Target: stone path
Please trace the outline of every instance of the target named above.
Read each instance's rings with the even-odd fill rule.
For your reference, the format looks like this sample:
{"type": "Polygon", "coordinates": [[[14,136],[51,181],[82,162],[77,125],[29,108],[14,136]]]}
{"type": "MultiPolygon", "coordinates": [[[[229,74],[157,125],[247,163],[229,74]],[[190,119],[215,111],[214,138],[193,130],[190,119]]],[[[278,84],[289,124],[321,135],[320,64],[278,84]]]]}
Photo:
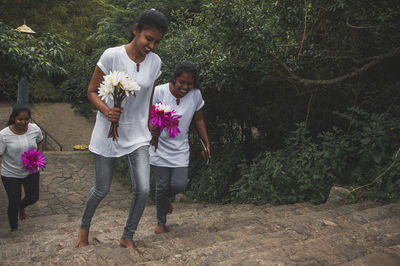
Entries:
{"type": "Polygon", "coordinates": [[[130,197],[130,188],[114,180],[111,191],[99,207],[93,220],[89,246],[79,249],[73,248],[84,199],[93,182],[93,169],[92,158],[88,152],[47,152],[48,164],[45,171],[41,172],[41,198],[34,206],[26,208],[30,218],[20,223],[18,232],[10,233],[6,213],[7,200],[2,186],[0,190],[0,265],[180,265],[400,265],[400,203],[381,206],[375,203],[369,202],[342,206],[327,204],[315,206],[309,203],[279,206],[227,205],[212,205],[183,202],[174,204],[174,213],[168,217],[169,232],[162,235],[155,235],[153,231],[155,224],[155,206],[147,206],[135,237],[137,249],[133,250],[121,248],[118,243],[127,216],[130,197]]]}
{"type": "MultiPolygon", "coordinates": [[[[94,121],[89,121],[83,117],[76,114],[69,103],[39,103],[31,105],[32,112],[32,116],[36,122],[55,138],[63,147],[63,151],[72,151],[74,145],[80,144],[87,145],[89,144],[91,133],[94,125],[94,121]]],[[[7,122],[13,106],[6,102],[0,102],[0,129],[4,128],[7,122]]],[[[55,143],[49,140],[52,145],[56,147],[55,143]]]]}
{"type": "Polygon", "coordinates": [[[83,117],[76,114],[69,103],[40,103],[32,105],[32,115],[36,122],[40,124],[44,128],[61,143],[64,151],[73,151],[73,146],[78,144],[89,145],[90,138],[94,123],[89,121],[83,117]]]}

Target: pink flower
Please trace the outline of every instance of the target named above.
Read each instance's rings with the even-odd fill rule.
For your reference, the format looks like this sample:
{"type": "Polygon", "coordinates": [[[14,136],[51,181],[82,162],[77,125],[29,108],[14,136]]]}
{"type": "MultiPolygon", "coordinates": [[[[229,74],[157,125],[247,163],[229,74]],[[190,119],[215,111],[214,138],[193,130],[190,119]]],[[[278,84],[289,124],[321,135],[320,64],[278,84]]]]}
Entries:
{"type": "Polygon", "coordinates": [[[159,109],[160,105],[153,105],[152,107],[152,111],[150,115],[150,123],[152,123],[154,127],[159,128],[161,132],[166,126],[169,122],[170,118],[172,112],[163,110],[164,109],[159,109]]]}
{"type": "Polygon", "coordinates": [[[171,138],[175,138],[180,132],[178,125],[179,127],[179,119],[183,116],[173,115],[170,120],[168,126],[167,124],[166,128],[169,133],[169,137],[171,138]]]}
{"type": "MultiPolygon", "coordinates": [[[[165,127],[169,134],[169,138],[175,138],[180,132],[179,127],[179,119],[183,116],[175,115],[173,114],[177,111],[172,110],[170,106],[164,105],[160,102],[153,105],[149,121],[155,128],[159,128],[161,132],[165,127]]],[[[153,137],[151,141],[151,145],[154,145],[157,150],[158,137],[153,137]]]]}
{"type": "Polygon", "coordinates": [[[39,168],[43,168],[46,162],[45,157],[40,151],[33,149],[24,152],[21,157],[21,160],[23,164],[23,169],[29,171],[30,173],[34,173],[39,171],[38,167],[39,168]]]}

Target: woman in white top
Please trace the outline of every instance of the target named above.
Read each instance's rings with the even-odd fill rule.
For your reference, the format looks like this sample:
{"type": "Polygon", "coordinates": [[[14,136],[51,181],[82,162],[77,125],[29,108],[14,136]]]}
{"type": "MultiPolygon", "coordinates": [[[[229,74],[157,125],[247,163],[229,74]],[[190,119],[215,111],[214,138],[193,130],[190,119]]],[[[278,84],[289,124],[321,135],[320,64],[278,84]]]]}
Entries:
{"type": "Polygon", "coordinates": [[[1,175],[2,181],[8,196],[9,205],[8,206],[8,217],[11,231],[17,231],[18,227],[18,215],[20,220],[24,220],[27,216],[25,212],[25,207],[35,203],[39,198],[39,172],[30,174],[29,172],[23,169],[23,164],[21,160],[21,156],[26,150],[37,149],[42,152],[43,150],[43,138],[41,130],[36,124],[30,123],[31,116],[31,112],[28,107],[20,106],[13,107],[13,109],[8,122],[7,127],[0,131],[0,156],[2,160],[1,165],[1,175]],[[24,186],[25,196],[21,201],[21,186],[24,186]]]}
{"type": "Polygon", "coordinates": [[[160,58],[152,52],[159,44],[167,30],[168,25],[167,18],[160,12],[153,9],[142,12],[133,27],[134,38],[128,44],[107,49],[100,58],[95,69],[88,88],[88,98],[98,110],[95,124],[92,134],[89,149],[93,154],[95,173],[95,182],[87,197],[83,212],[81,224],[79,229],[76,247],[82,247],[88,245],[88,237],[91,220],[98,205],[109,191],[112,179],[116,157],[126,156],[131,178],[133,192],[131,205],[125,228],[119,243],[124,247],[134,248],[133,236],[136,230],[144,209],[149,191],[149,177],[150,173],[149,160],[149,143],[151,136],[148,125],[149,113],[151,109],[150,105],[155,83],[160,74],[161,62],[160,58]],[[126,72],[131,78],[137,82],[141,89],[136,92],[136,97],[127,97],[123,102],[121,108],[115,108],[112,100],[103,102],[98,95],[98,89],[105,76],[112,71],[126,72]],[[118,132],[119,136],[117,142],[107,137],[108,131],[112,122],[119,122],[118,132]]]}
{"type": "Polygon", "coordinates": [[[203,116],[202,108],[204,104],[200,90],[198,89],[198,80],[196,67],[191,61],[182,61],[176,66],[173,81],[169,83],[157,86],[154,93],[153,104],[161,102],[172,107],[177,112],[174,114],[183,116],[179,120],[179,127],[180,133],[174,138],[170,138],[168,134],[165,130],[159,135],[157,151],[150,149],[150,160],[156,181],[156,193],[157,225],[155,229],[156,234],[167,232],[166,223],[166,215],[172,212],[172,206],[169,199],[175,195],[185,191],[188,179],[189,151],[189,144],[188,135],[189,127],[193,117],[199,134],[207,149],[210,158],[210,145],[203,116]]]}

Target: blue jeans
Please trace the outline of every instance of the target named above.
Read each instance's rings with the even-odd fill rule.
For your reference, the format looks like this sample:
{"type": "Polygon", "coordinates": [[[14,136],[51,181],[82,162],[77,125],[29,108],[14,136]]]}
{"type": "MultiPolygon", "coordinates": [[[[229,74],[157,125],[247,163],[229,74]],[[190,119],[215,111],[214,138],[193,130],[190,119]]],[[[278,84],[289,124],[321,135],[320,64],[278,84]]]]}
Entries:
{"type": "MultiPolygon", "coordinates": [[[[122,237],[128,240],[132,240],[145,207],[150,188],[149,181],[150,172],[149,157],[149,146],[142,146],[126,156],[130,174],[132,186],[132,199],[128,217],[122,237]]],[[[93,154],[95,174],[95,180],[94,185],[91,189],[87,197],[83,212],[81,224],[81,228],[85,229],[89,229],[91,221],[97,207],[103,198],[106,196],[110,189],[113,174],[115,166],[116,157],[105,157],[97,154],[93,154]]]]}
{"type": "Polygon", "coordinates": [[[188,181],[188,167],[179,167],[173,168],[156,166],[152,165],[152,168],[156,182],[156,190],[155,195],[157,215],[157,224],[166,224],[166,216],[168,212],[168,200],[177,194],[185,191],[188,181]]]}

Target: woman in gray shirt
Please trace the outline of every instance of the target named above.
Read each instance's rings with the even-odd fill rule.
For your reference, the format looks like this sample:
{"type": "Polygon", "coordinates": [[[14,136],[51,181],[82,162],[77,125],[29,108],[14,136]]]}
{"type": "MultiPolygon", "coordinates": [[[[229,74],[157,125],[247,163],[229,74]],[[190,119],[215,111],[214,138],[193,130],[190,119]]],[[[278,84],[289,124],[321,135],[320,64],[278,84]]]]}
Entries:
{"type": "Polygon", "coordinates": [[[2,181],[8,196],[9,205],[8,206],[8,215],[11,231],[17,231],[18,227],[18,215],[20,220],[26,219],[25,207],[35,203],[39,197],[39,172],[31,173],[24,169],[21,159],[22,154],[28,150],[36,149],[43,152],[43,137],[40,129],[36,124],[30,123],[31,116],[31,112],[28,107],[20,106],[13,107],[13,109],[8,122],[7,127],[0,131],[0,156],[2,160],[1,165],[1,175],[2,181]],[[24,199],[21,199],[21,186],[24,186],[25,195],[24,199]]]}

